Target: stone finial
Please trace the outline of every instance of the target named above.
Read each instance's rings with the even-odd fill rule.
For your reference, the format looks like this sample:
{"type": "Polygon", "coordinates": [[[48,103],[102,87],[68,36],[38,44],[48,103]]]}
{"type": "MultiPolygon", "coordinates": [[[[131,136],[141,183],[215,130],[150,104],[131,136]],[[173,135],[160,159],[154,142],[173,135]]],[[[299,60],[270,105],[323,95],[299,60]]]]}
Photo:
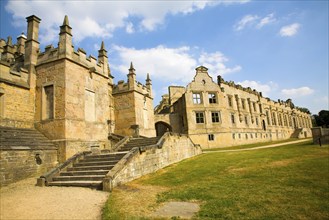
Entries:
{"type": "Polygon", "coordinates": [[[99,59],[101,57],[107,57],[107,52],[104,45],[104,41],[102,41],[100,50],[98,51],[98,55],[99,59]]]}
{"type": "Polygon", "coordinates": [[[135,70],[133,66],[133,63],[131,61],[129,70],[135,70]]]}
{"type": "Polygon", "coordinates": [[[136,75],[135,72],[135,70],[133,66],[133,65],[132,61],[130,64],[129,73],[128,75],[136,75]]]}
{"type": "Polygon", "coordinates": [[[151,80],[149,74],[150,73],[147,73],[146,84],[147,85],[151,84],[151,80]]]}
{"type": "Polygon", "coordinates": [[[9,36],[7,38],[7,44],[8,46],[12,46],[12,38],[13,37],[9,36]]]}
{"type": "Polygon", "coordinates": [[[207,72],[208,70],[209,69],[203,66],[200,66],[196,68],[196,71],[199,72],[207,72]]]}
{"type": "Polygon", "coordinates": [[[63,23],[63,25],[65,25],[69,26],[69,22],[68,17],[69,16],[65,15],[63,23]]]}
{"type": "Polygon", "coordinates": [[[64,34],[63,33],[67,34],[72,35],[71,30],[73,29],[69,26],[69,22],[68,17],[66,14],[64,18],[63,24],[64,25],[60,26],[60,34],[64,34]]]}

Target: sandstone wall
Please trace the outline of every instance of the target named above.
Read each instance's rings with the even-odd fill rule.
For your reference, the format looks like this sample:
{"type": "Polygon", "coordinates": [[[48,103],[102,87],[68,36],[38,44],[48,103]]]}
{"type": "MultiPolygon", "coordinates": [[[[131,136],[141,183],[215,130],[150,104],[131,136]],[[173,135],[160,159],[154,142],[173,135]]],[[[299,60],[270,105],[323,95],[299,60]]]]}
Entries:
{"type": "Polygon", "coordinates": [[[0,64],[0,126],[14,127],[21,128],[32,128],[34,121],[34,89],[29,89],[28,78],[28,74],[26,70],[22,70],[18,72],[10,69],[10,67],[1,63],[0,64]]]}
{"type": "Polygon", "coordinates": [[[7,185],[14,182],[30,177],[38,176],[48,171],[53,168],[57,165],[57,150],[38,150],[28,149],[22,150],[6,149],[2,149],[0,155],[1,155],[0,160],[0,185],[7,185]],[[41,159],[41,164],[37,163],[36,157],[37,153],[41,159]]]}
{"type": "Polygon", "coordinates": [[[123,184],[130,181],[138,178],[142,176],[156,171],[171,164],[176,163],[180,161],[197,155],[202,153],[200,147],[196,145],[186,136],[182,136],[175,134],[166,133],[159,141],[162,144],[150,146],[141,149],[135,148],[120,161],[106,176],[103,182],[103,189],[107,191],[118,185],[123,184]]]}

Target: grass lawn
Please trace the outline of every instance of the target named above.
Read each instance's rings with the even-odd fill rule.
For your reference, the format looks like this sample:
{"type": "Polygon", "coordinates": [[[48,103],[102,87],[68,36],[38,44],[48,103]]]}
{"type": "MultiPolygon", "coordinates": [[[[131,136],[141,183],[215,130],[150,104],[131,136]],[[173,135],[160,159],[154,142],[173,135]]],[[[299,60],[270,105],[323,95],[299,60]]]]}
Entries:
{"type": "Polygon", "coordinates": [[[215,148],[207,149],[203,149],[203,151],[211,151],[226,150],[230,150],[243,149],[256,147],[272,145],[274,144],[287,143],[289,142],[301,140],[302,139],[293,138],[288,139],[275,141],[272,141],[256,143],[243,145],[240,145],[228,147],[215,148]]]}
{"type": "Polygon", "coordinates": [[[329,219],[329,148],[316,146],[308,143],[289,145],[279,147],[250,151],[204,154],[184,161],[132,182],[123,187],[119,187],[112,192],[103,212],[103,219],[151,219],[148,214],[162,203],[168,201],[193,201],[201,204],[201,209],[194,218],[197,219],[329,219]]]}

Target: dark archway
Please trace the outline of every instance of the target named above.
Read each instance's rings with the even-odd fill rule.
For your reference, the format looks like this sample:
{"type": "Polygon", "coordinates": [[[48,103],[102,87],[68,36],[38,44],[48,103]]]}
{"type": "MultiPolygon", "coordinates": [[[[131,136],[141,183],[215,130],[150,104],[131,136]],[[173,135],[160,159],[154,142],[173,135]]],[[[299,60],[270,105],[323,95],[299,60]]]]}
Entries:
{"type": "Polygon", "coordinates": [[[156,134],[157,136],[161,136],[167,132],[171,132],[172,131],[172,127],[168,124],[164,122],[160,121],[160,122],[155,123],[156,134]]]}

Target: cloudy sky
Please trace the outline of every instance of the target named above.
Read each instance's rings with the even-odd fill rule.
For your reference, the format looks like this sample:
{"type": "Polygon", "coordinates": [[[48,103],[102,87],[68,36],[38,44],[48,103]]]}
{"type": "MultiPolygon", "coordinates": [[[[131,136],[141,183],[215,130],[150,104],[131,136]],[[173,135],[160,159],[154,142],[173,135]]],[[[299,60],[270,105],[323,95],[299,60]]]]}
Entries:
{"type": "Polygon", "coordinates": [[[72,30],[75,49],[82,48],[90,55],[97,56],[102,39],[109,54],[109,62],[115,81],[126,79],[130,61],[134,63],[138,81],[145,83],[146,74],[150,73],[155,94],[154,107],[158,104],[162,95],[166,93],[169,85],[185,85],[193,79],[196,66],[205,65],[215,81],[218,74],[228,81],[233,81],[246,87],[251,86],[273,100],[292,98],[295,105],[308,108],[314,115],[323,109],[328,109],[328,1],[295,0],[291,1],[165,1],[108,1],[104,0],[86,1],[48,1],[0,0],[1,8],[1,32],[0,37],[5,39],[10,35],[14,39],[22,32],[26,32],[26,17],[33,14],[41,18],[39,39],[42,52],[48,44],[57,45],[59,28],[67,14],[72,30]]]}

